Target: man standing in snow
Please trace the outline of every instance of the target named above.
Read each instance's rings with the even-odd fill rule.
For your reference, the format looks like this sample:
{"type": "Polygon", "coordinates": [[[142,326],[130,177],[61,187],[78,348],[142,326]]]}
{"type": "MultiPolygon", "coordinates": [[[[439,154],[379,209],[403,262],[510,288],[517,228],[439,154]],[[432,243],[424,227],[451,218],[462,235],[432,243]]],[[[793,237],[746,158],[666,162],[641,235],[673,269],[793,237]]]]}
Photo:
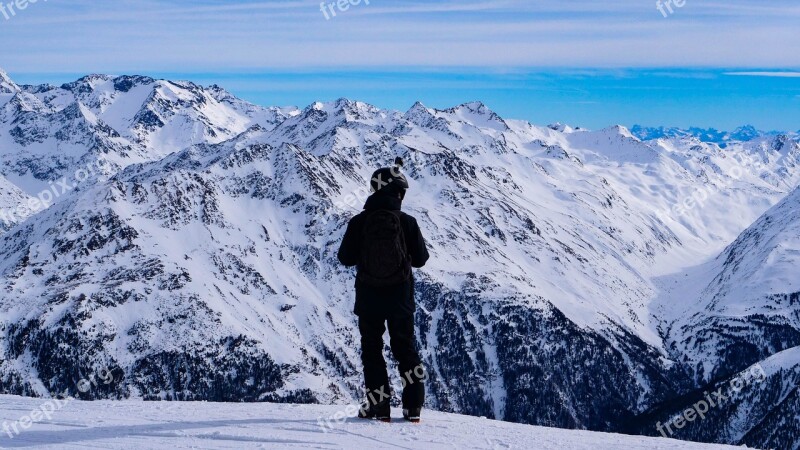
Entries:
{"type": "Polygon", "coordinates": [[[367,399],[359,412],[359,417],[390,422],[390,390],[386,363],[383,357],[383,335],[388,324],[391,351],[398,362],[404,387],[402,397],[404,419],[418,423],[424,400],[424,368],[416,348],[414,325],[415,300],[412,268],[423,267],[429,256],[422,234],[415,218],[402,212],[401,205],[409,186],[406,177],[399,171],[403,161],[398,157],[393,168],[381,168],[373,174],[370,185],[373,193],[367,200],[362,212],[350,220],[338,254],[339,261],[346,266],[357,266],[355,314],[358,315],[367,399]]]}

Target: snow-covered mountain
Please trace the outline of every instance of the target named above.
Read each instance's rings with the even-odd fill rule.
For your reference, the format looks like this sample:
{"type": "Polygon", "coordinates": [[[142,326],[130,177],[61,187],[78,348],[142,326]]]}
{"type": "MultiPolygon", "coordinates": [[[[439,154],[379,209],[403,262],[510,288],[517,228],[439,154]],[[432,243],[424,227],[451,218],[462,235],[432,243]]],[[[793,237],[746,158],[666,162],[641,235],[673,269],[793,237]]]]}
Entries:
{"type": "MultiPolygon", "coordinates": [[[[736,328],[742,331],[743,337],[729,336],[716,348],[734,361],[722,360],[720,365],[732,372],[739,359],[744,359],[746,363],[751,363],[783,350],[800,344],[800,297],[800,281],[795,274],[800,263],[800,190],[796,190],[779,204],[768,212],[746,231],[715,261],[714,278],[702,292],[700,307],[714,315],[715,321],[735,320],[741,322],[734,327],[732,323],[722,328],[736,328]],[[769,318],[776,318],[784,323],[777,324],[769,318]]],[[[715,334],[719,326],[703,326],[694,322],[695,329],[686,333],[695,336],[707,346],[712,339],[702,339],[699,328],[704,328],[709,335],[715,334]]],[[[715,367],[707,377],[721,369],[715,367]]]]}
{"type": "Polygon", "coordinates": [[[235,136],[256,124],[269,129],[296,112],[293,108],[262,108],[240,100],[218,86],[204,88],[189,82],[176,82],[139,76],[120,76],[90,75],[63,85],[17,86],[4,73],[0,73],[0,143],[2,150],[2,174],[33,195],[47,188],[48,182],[73,174],[78,168],[94,165],[100,157],[116,170],[129,164],[155,160],[194,144],[222,142],[235,136]]]}
{"type": "Polygon", "coordinates": [[[679,286],[669,288],[669,294],[659,306],[665,316],[670,311],[677,316],[669,325],[669,345],[688,362],[696,367],[695,373],[701,383],[728,376],[771,355],[800,345],[800,285],[796,276],[797,266],[800,260],[800,189],[796,189],[745,231],[715,259],[700,266],[687,269],[683,274],[685,279],[679,286]],[[675,309],[674,297],[684,298],[686,303],[675,309]]]}
{"type": "Polygon", "coordinates": [[[727,398],[719,408],[711,408],[705,421],[676,430],[672,437],[702,441],[735,442],[763,448],[797,448],[798,426],[800,422],[800,402],[797,391],[800,380],[800,286],[797,279],[797,269],[800,259],[800,187],[758,219],[716,258],[659,280],[663,287],[660,299],[653,304],[662,322],[666,342],[670,352],[678,362],[689,366],[702,389],[666,402],[651,412],[638,431],[653,435],[652,423],[657,418],[665,422],[703,400],[707,393],[721,389],[727,398]],[[753,379],[752,374],[760,374],[739,392],[735,388],[737,380],[753,379]]]}
{"type": "MultiPolygon", "coordinates": [[[[725,353],[742,345],[741,323],[712,306],[743,307],[738,296],[726,304],[717,298],[736,287],[733,274],[720,275],[720,291],[680,297],[671,283],[677,275],[701,279],[694,267],[722,252],[737,236],[799,184],[798,144],[788,136],[761,137],[725,147],[686,137],[642,141],[622,126],[593,131],[563,126],[540,127],[502,118],[478,101],[439,111],[417,103],[404,114],[345,99],[303,108],[261,108],[238,99],[220,88],[140,77],[89,76],[63,86],[21,86],[0,95],[0,156],[7,179],[32,196],[58,178],[72,180],[83,165],[104,161],[103,170],[77,184],[46,209],[9,229],[0,239],[0,392],[29,395],[67,391],[83,398],[201,399],[222,401],[347,402],[360,395],[358,340],[352,309],[352,272],[337,265],[335,254],[347,220],[362,207],[369,174],[398,155],[405,158],[412,187],[404,207],[419,220],[434,258],[416,277],[420,346],[429,371],[429,407],[523,423],[623,432],[689,394],[796,344],[763,339],[737,359],[725,353]],[[108,369],[116,381],[82,393],[75,383],[100,368],[108,369]],[[718,338],[708,346],[692,341],[713,321],[718,338]]],[[[796,314],[786,308],[763,314],[776,300],[757,296],[761,310],[746,319],[752,333],[782,328],[791,337],[797,328],[796,314]]],[[[753,287],[790,294],[785,274],[753,287]]],[[[743,438],[719,432],[703,439],[739,444],[743,438]]],[[[783,442],[800,443],[794,434],[774,425],[783,442]]],[[[765,419],[775,406],[754,411],[752,420],[765,419]]],[[[745,245],[773,254],[762,239],[745,245]]],[[[774,231],[775,243],[787,242],[791,232],[774,231]]],[[[773,435],[749,444],[775,442],[773,435]]]]}
{"type": "MultiPolygon", "coordinates": [[[[712,128],[705,128],[691,127],[686,129],[674,127],[646,127],[639,125],[635,125],[631,128],[631,132],[640,139],[645,140],[652,140],[664,138],[677,138],[694,137],[704,142],[717,144],[724,148],[726,146],[732,143],[745,142],[762,137],[769,137],[783,134],[775,131],[761,131],[750,125],[741,126],[732,131],[723,131],[712,128]]],[[[792,133],[796,139],[800,138],[800,133],[792,133]]]]}

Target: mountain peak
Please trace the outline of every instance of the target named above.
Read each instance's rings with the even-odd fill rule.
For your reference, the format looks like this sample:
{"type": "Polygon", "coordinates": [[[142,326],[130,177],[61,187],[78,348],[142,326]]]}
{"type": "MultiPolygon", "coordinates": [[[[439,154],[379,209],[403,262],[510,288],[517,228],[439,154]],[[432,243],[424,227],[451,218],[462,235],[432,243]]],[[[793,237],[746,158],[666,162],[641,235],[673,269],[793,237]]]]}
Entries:
{"type": "Polygon", "coordinates": [[[21,112],[30,112],[34,111],[43,112],[48,108],[35,96],[25,91],[17,91],[7,104],[3,106],[3,109],[17,111],[12,113],[21,112]]]}
{"type": "Polygon", "coordinates": [[[565,124],[560,122],[556,122],[547,126],[549,129],[560,132],[565,133],[571,133],[576,130],[576,129],[567,124],[565,124]]]}
{"type": "Polygon", "coordinates": [[[430,109],[425,106],[422,102],[418,101],[417,101],[407,110],[406,115],[414,115],[422,113],[425,114],[430,114],[430,109]]]}
{"type": "Polygon", "coordinates": [[[610,126],[609,130],[628,138],[638,139],[631,132],[628,128],[622,125],[615,125],[611,127],[610,126]]]}
{"type": "Polygon", "coordinates": [[[471,101],[443,111],[445,113],[453,116],[458,120],[472,123],[477,126],[491,128],[501,132],[509,129],[508,124],[497,114],[480,101],[471,101]]]}
{"type": "Polygon", "coordinates": [[[326,102],[322,102],[318,101],[311,104],[302,111],[302,116],[311,117],[330,117],[337,123],[368,121],[374,119],[379,115],[380,111],[377,107],[364,102],[357,101],[342,97],[334,101],[326,102]]]}
{"type": "Polygon", "coordinates": [[[479,116],[488,116],[491,118],[500,118],[496,114],[481,101],[473,101],[471,102],[467,102],[446,110],[444,112],[457,114],[460,113],[464,113],[479,116]]]}
{"type": "Polygon", "coordinates": [[[99,85],[103,83],[108,82],[114,79],[112,76],[100,74],[90,74],[70,83],[66,83],[61,86],[62,89],[73,91],[77,89],[86,90],[94,90],[99,85]]]}
{"type": "Polygon", "coordinates": [[[745,142],[745,141],[749,141],[768,134],[763,131],[758,130],[758,129],[751,125],[745,125],[737,128],[730,134],[730,138],[733,140],[745,142]]]}
{"type": "Polygon", "coordinates": [[[422,102],[418,101],[407,110],[403,116],[403,119],[418,125],[422,125],[434,120],[436,120],[436,111],[427,107],[422,102]]]}
{"type": "Polygon", "coordinates": [[[19,87],[8,75],[1,67],[0,70],[0,94],[12,94],[20,91],[19,87]]]}
{"type": "Polygon", "coordinates": [[[334,102],[334,106],[337,108],[342,108],[357,104],[357,102],[351,100],[345,97],[340,97],[334,102]]]}
{"type": "Polygon", "coordinates": [[[133,87],[141,85],[150,84],[156,82],[153,78],[145,76],[135,75],[124,75],[114,78],[114,86],[115,90],[122,92],[126,92],[130,91],[133,87]]]}
{"type": "Polygon", "coordinates": [[[581,130],[598,136],[617,137],[632,139],[636,141],[641,141],[638,137],[633,134],[628,128],[622,125],[614,125],[598,130],[581,130]]]}
{"type": "Polygon", "coordinates": [[[474,112],[484,114],[492,112],[483,102],[479,101],[472,101],[470,102],[465,102],[455,108],[458,109],[465,109],[474,112]]]}
{"type": "MultiPolygon", "coordinates": [[[[791,136],[787,134],[780,134],[778,135],[769,137],[764,139],[765,145],[771,150],[783,153],[788,153],[800,147],[800,144],[791,136]]],[[[759,139],[754,138],[754,142],[759,139]]]]}

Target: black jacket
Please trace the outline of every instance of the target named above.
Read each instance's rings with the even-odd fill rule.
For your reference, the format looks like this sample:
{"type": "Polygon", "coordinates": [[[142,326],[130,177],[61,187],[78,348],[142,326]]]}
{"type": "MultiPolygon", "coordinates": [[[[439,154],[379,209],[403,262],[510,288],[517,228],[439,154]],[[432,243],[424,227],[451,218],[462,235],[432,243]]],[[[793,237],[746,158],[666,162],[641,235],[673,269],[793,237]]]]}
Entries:
{"type": "MultiPolygon", "coordinates": [[[[409,281],[396,286],[379,288],[363,285],[356,277],[356,299],[354,311],[356,315],[379,315],[383,317],[413,315],[415,309],[413,285],[413,278],[409,281]]],[[[338,253],[338,259],[344,265],[350,267],[358,264],[361,245],[361,238],[364,222],[367,214],[376,210],[400,211],[401,207],[402,202],[399,198],[387,195],[383,195],[379,192],[370,196],[367,200],[363,212],[357,215],[350,220],[338,253]]],[[[430,257],[420,229],[415,218],[407,214],[400,212],[399,216],[404,233],[408,252],[411,258],[412,267],[422,268],[430,257]]]]}

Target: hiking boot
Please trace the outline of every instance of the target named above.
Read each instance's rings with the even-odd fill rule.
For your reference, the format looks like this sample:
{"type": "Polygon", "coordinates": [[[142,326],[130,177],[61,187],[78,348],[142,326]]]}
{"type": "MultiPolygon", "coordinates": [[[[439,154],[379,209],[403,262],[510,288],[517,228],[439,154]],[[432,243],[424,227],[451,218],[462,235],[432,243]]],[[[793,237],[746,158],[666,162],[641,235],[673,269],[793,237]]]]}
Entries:
{"type": "Polygon", "coordinates": [[[406,421],[414,423],[420,423],[421,408],[411,408],[409,409],[403,409],[403,416],[406,421]]]}
{"type": "Polygon", "coordinates": [[[374,404],[368,400],[362,404],[357,417],[364,419],[375,419],[384,422],[391,422],[391,408],[389,399],[386,399],[376,404],[374,404]]]}

